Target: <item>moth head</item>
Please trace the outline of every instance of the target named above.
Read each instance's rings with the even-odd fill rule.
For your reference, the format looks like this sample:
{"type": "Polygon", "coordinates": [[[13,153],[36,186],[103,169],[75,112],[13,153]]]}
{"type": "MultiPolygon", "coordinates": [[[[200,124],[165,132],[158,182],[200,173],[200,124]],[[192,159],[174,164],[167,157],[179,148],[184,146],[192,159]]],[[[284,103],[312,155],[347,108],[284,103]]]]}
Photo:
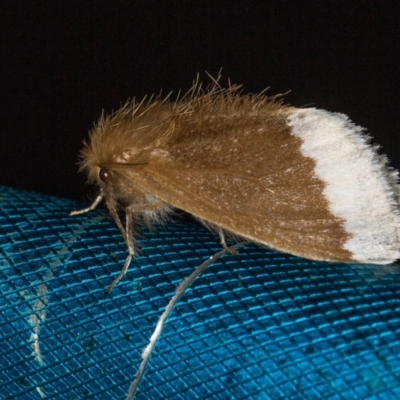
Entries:
{"type": "Polygon", "coordinates": [[[107,206],[112,204],[118,208],[124,208],[129,205],[137,203],[142,203],[146,201],[146,192],[138,186],[125,170],[121,171],[105,167],[98,167],[98,172],[96,181],[97,185],[101,190],[105,198],[107,206]]]}

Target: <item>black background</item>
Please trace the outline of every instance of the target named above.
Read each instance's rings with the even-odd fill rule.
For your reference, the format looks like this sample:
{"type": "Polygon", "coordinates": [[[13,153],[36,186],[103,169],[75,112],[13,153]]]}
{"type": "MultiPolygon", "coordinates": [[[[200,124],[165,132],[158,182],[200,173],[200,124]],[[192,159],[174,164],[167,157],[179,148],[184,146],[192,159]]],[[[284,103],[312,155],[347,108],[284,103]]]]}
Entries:
{"type": "Polygon", "coordinates": [[[85,177],[77,172],[77,156],[83,140],[103,109],[108,112],[116,109],[130,97],[141,97],[147,94],[189,89],[197,73],[206,81],[205,70],[215,76],[223,68],[223,84],[229,77],[232,83],[243,84],[245,92],[258,92],[269,86],[269,95],[290,91],[285,101],[299,108],[308,105],[348,114],[355,123],[368,128],[396,168],[400,168],[399,75],[399,2],[378,0],[346,1],[293,1],[164,0],[128,1],[119,0],[99,1],[27,1],[12,0],[2,2],[0,21],[1,43],[1,71],[0,184],[83,200],[87,200],[90,190],[85,184],[85,177]]]}

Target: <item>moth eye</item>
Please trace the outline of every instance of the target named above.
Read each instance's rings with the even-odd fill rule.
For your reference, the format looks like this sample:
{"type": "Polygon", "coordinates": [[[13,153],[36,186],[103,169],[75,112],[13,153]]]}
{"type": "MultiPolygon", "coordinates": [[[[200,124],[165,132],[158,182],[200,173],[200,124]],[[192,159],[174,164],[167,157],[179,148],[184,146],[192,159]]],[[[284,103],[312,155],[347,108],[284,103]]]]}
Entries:
{"type": "Polygon", "coordinates": [[[100,169],[99,174],[99,178],[104,182],[109,176],[109,171],[105,169],[100,169]]]}

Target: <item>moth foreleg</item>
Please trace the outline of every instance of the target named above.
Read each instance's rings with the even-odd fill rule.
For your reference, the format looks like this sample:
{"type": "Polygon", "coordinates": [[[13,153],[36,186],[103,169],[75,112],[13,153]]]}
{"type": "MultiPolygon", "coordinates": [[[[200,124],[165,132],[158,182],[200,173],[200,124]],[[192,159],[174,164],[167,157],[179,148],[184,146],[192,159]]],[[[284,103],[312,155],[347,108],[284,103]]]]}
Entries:
{"type": "Polygon", "coordinates": [[[125,211],[126,215],[126,223],[125,230],[123,227],[117,212],[113,207],[109,207],[110,212],[118,227],[123,235],[126,244],[128,249],[128,255],[126,259],[123,267],[120,273],[114,280],[106,290],[108,294],[119,281],[123,278],[126,273],[135,254],[134,224],[134,212],[154,211],[164,207],[166,203],[160,201],[156,201],[158,202],[143,204],[136,204],[126,207],[125,211]]]}
{"type": "Polygon", "coordinates": [[[235,256],[239,253],[232,247],[229,247],[226,242],[225,237],[225,235],[222,228],[218,227],[218,233],[220,238],[220,242],[224,250],[228,253],[234,256],[235,256]]]}
{"type": "MultiPolygon", "coordinates": [[[[126,231],[123,226],[121,222],[120,218],[116,209],[112,204],[107,204],[110,214],[116,224],[122,235],[127,246],[129,247],[127,242],[127,238],[126,231]]],[[[126,224],[127,226],[127,221],[126,224]]]]}
{"type": "Polygon", "coordinates": [[[123,278],[127,271],[130,265],[132,259],[135,254],[134,224],[133,219],[132,207],[127,207],[125,211],[126,213],[126,226],[124,231],[121,224],[122,231],[124,232],[124,237],[128,250],[128,255],[126,259],[123,267],[120,273],[113,281],[105,291],[109,294],[116,284],[123,278]]]}
{"type": "Polygon", "coordinates": [[[72,216],[83,214],[90,211],[94,210],[103,199],[104,197],[102,190],[90,206],[84,209],[80,210],[75,210],[70,212],[69,215],[72,216]]]}

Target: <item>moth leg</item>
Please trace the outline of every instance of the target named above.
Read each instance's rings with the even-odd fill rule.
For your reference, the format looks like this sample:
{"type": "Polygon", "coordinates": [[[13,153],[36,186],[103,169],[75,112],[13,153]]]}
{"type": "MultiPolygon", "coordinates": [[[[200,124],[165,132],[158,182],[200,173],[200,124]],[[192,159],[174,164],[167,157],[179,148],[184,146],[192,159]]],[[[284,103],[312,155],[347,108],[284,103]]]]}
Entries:
{"type": "Polygon", "coordinates": [[[104,197],[103,191],[102,190],[90,206],[84,209],[80,210],[75,210],[70,212],[69,215],[69,216],[73,216],[83,214],[91,211],[94,210],[103,199],[104,197]]]}
{"type": "MultiPolygon", "coordinates": [[[[107,205],[111,216],[116,224],[122,235],[127,247],[129,247],[127,240],[126,230],[125,229],[122,224],[118,214],[115,208],[110,205],[107,205]]],[[[127,216],[126,225],[128,224],[128,218],[127,216]]]]}
{"type": "Polygon", "coordinates": [[[114,207],[108,207],[111,215],[117,225],[123,236],[128,249],[128,255],[126,259],[123,267],[120,273],[109,286],[105,291],[109,294],[116,284],[123,278],[127,271],[130,265],[132,259],[135,254],[134,226],[133,211],[150,211],[158,209],[164,207],[166,203],[159,201],[154,203],[138,205],[138,204],[133,205],[126,207],[125,211],[126,215],[126,225],[125,230],[122,225],[121,221],[114,207]]]}
{"type": "Polygon", "coordinates": [[[222,229],[218,227],[218,233],[220,238],[220,242],[222,246],[225,251],[233,256],[235,256],[239,253],[232,247],[229,247],[226,243],[225,237],[224,233],[222,229]]]}
{"type": "Polygon", "coordinates": [[[124,231],[118,215],[117,215],[116,223],[118,220],[121,227],[124,237],[128,250],[128,255],[126,259],[123,267],[120,273],[107,288],[106,291],[109,294],[116,284],[123,278],[127,271],[130,265],[132,259],[135,254],[135,248],[133,231],[133,216],[132,209],[135,207],[127,207],[125,211],[126,211],[126,227],[124,231]]]}

